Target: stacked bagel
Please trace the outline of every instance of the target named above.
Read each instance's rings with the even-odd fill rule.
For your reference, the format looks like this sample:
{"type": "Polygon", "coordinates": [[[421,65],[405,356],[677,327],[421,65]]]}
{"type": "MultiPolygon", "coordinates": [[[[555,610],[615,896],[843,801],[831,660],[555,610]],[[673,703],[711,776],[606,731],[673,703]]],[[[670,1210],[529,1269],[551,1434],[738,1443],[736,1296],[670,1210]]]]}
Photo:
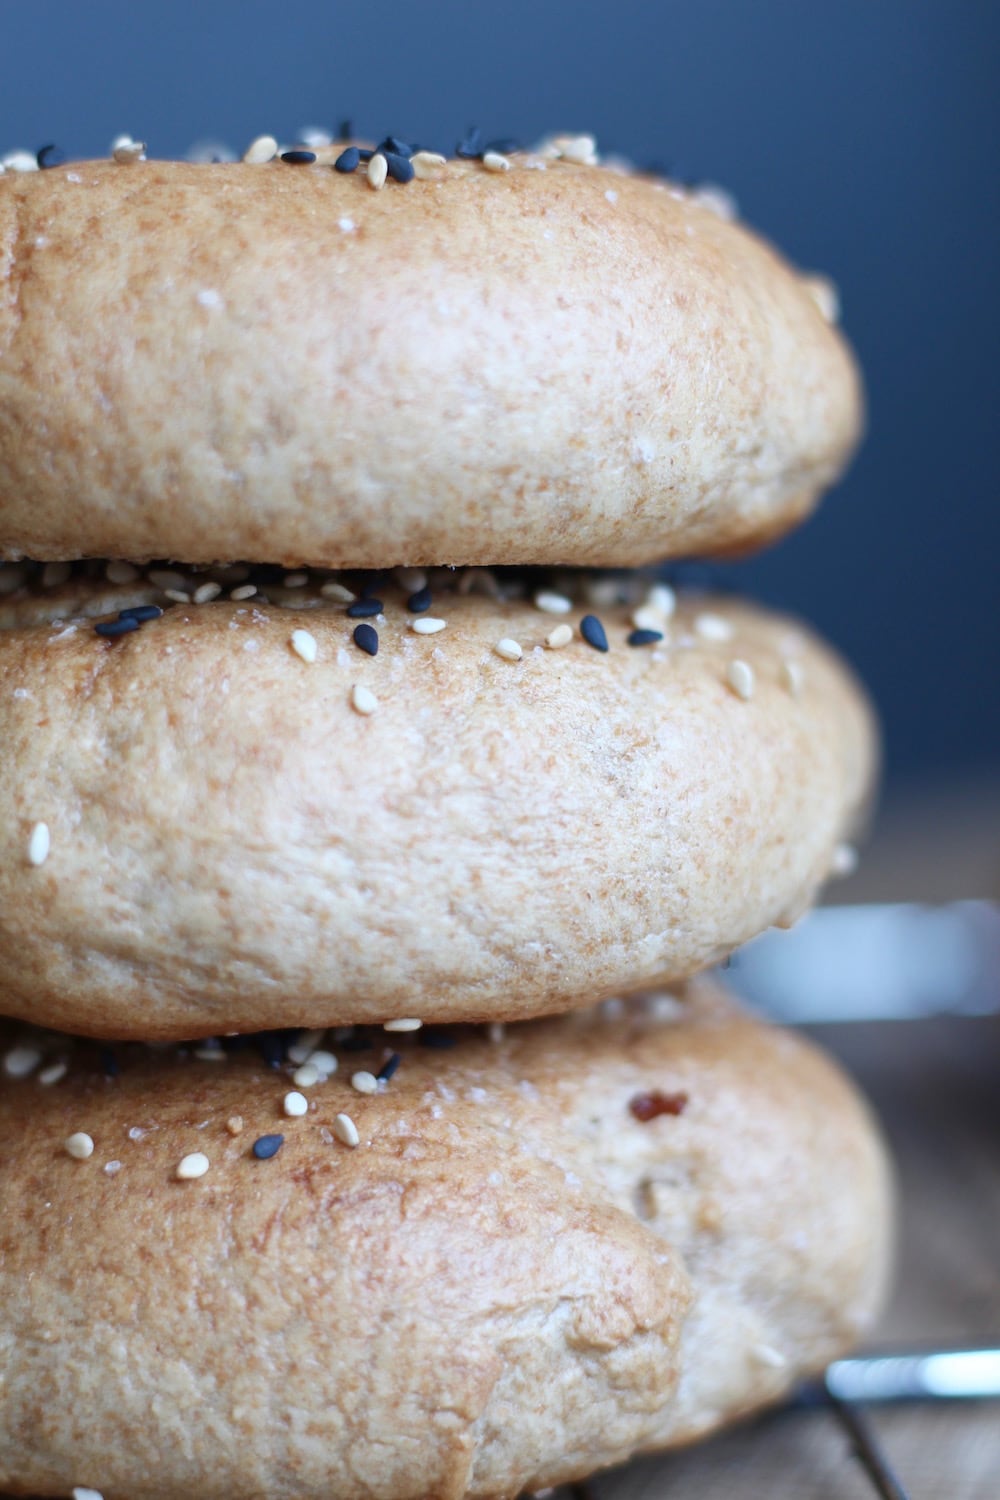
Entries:
{"type": "Polygon", "coordinates": [[[512,1496],[693,1437],[781,1395],[869,1327],[885,1287],[891,1219],[887,1165],[873,1122],[845,1079],[806,1043],[745,1016],[703,971],[770,924],[789,925],[848,854],[871,797],[877,741],[866,697],[841,661],[801,624],[727,597],[676,589],[657,566],[669,558],[747,551],[797,523],[840,472],[860,430],[859,382],[826,283],[801,276],[730,216],[724,199],[600,163],[590,137],[560,137],[529,153],[471,139],[450,159],[394,139],[281,152],[265,137],[234,163],[153,162],[121,146],[113,159],[0,176],[0,807],[0,1117],[7,1146],[0,1168],[0,1489],[50,1497],[97,1491],[108,1500],[512,1496]]]}

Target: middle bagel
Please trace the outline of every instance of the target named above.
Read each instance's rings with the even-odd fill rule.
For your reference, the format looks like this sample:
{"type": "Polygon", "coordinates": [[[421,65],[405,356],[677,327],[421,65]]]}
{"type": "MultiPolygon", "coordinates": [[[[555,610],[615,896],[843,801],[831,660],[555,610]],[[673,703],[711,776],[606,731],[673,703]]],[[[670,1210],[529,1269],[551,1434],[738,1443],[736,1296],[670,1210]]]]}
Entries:
{"type": "Polygon", "coordinates": [[[525,596],[504,599],[461,592],[461,583],[435,591],[432,613],[445,627],[421,635],[394,584],[367,624],[380,636],[376,658],[359,649],[344,606],[305,588],[294,611],[248,600],[179,605],[120,638],[102,638],[89,615],[151,597],[150,584],[113,589],[71,584],[49,624],[31,596],[8,600],[0,644],[0,954],[5,1013],[87,1034],[156,1039],[285,1026],[360,1022],[513,1019],[560,1010],[697,971],[809,902],[866,805],[873,777],[876,739],[866,699],[840,660],[797,623],[728,599],[684,598],[655,640],[630,648],[633,609],[621,603],[599,608],[608,651],[578,603],[556,618],[525,596]],[[573,629],[568,645],[545,645],[560,623],[573,629]]]}

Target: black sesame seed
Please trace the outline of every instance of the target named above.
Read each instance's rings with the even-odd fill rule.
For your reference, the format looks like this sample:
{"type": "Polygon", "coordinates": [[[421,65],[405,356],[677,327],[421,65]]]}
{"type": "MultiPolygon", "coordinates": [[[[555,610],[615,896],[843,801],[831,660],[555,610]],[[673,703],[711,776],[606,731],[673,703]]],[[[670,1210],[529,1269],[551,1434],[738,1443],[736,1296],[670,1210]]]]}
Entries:
{"type": "Polygon", "coordinates": [[[316,162],[316,153],[312,151],[304,149],[294,149],[282,153],[280,158],[283,162],[291,164],[310,164],[316,162]]]}
{"type": "Polygon", "coordinates": [[[407,607],[410,612],[417,614],[425,612],[431,607],[432,601],[431,589],[426,586],[411,594],[407,601],[407,607]]]}
{"type": "Polygon", "coordinates": [[[455,150],[455,155],[460,158],[467,159],[479,159],[484,153],[484,146],[480,129],[473,126],[457,144],[455,150]]]}
{"type": "Polygon", "coordinates": [[[118,616],[118,620],[128,620],[133,619],[141,623],[161,617],[164,613],[163,609],[155,605],[141,605],[120,610],[118,616]]]}
{"type": "Polygon", "coordinates": [[[356,645],[362,650],[373,657],[377,655],[379,643],[378,633],[372,626],[366,623],[357,625],[353,633],[353,638],[356,645]]]}
{"type": "Polygon", "coordinates": [[[100,1061],[102,1073],[106,1078],[113,1079],[118,1077],[120,1070],[118,1060],[115,1053],[110,1047],[100,1048],[100,1061]]]}
{"type": "Polygon", "coordinates": [[[273,1158],[279,1151],[284,1141],[283,1134],[278,1133],[260,1136],[253,1144],[252,1153],[259,1160],[267,1160],[273,1158]]]}
{"type": "Polygon", "coordinates": [[[414,146],[395,136],[389,135],[380,143],[377,150],[387,155],[393,154],[407,158],[411,157],[415,151],[414,146]]]}
{"type": "Polygon", "coordinates": [[[399,1053],[393,1052],[378,1071],[375,1077],[381,1081],[389,1081],[394,1075],[398,1069],[402,1060],[399,1053]]]}
{"type": "Polygon", "coordinates": [[[63,164],[66,159],[65,153],[55,145],[50,143],[43,146],[37,151],[36,156],[37,165],[41,169],[53,168],[63,164]]]}
{"type": "Polygon", "coordinates": [[[359,588],[359,597],[363,599],[378,597],[386,581],[385,572],[378,571],[370,574],[364,579],[359,588]]]}
{"type": "Polygon", "coordinates": [[[609,648],[605,630],[600,620],[595,615],[586,615],[580,622],[580,632],[582,637],[591,647],[601,652],[607,652],[609,648]]]}
{"type": "Polygon", "coordinates": [[[140,621],[135,618],[119,618],[112,621],[107,621],[96,623],[94,628],[97,635],[106,638],[115,638],[140,629],[140,621]]]}
{"type": "Polygon", "coordinates": [[[653,644],[664,639],[663,633],[652,629],[640,628],[632,631],[627,638],[627,645],[634,647],[638,647],[653,644]]]}
{"type": "Polygon", "coordinates": [[[407,183],[414,178],[415,172],[412,164],[408,157],[393,152],[384,152],[388,174],[393,180],[402,183],[407,183]]]}
{"type": "Polygon", "coordinates": [[[359,158],[362,163],[366,163],[370,161],[375,154],[374,148],[359,148],[359,158]]]}
{"type": "Polygon", "coordinates": [[[514,138],[500,138],[487,143],[484,152],[492,152],[507,155],[523,150],[521,142],[514,138]]]}
{"type": "Polygon", "coordinates": [[[257,1034],[255,1040],[257,1048],[265,1064],[274,1069],[279,1068],[286,1059],[288,1043],[286,1033],[282,1031],[270,1031],[257,1034]]]}
{"type": "Polygon", "coordinates": [[[364,619],[373,617],[383,612],[384,606],[382,601],[377,598],[362,598],[349,605],[346,611],[348,617],[354,619],[364,619]]]}
{"type": "Polygon", "coordinates": [[[348,173],[355,171],[361,160],[361,153],[357,147],[349,147],[335,160],[334,167],[337,172],[348,173]]]}

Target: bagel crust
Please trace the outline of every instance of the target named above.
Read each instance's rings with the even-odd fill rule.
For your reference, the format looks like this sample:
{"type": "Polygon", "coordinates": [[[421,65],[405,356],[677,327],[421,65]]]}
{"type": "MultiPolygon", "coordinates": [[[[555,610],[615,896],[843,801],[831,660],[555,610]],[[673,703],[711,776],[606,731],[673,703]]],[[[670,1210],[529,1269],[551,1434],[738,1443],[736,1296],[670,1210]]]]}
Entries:
{"type": "Polygon", "coordinates": [[[848,347],[826,320],[810,284],[754,235],[678,187],[643,176],[525,154],[502,173],[455,160],[436,178],[373,192],[363,177],[314,166],[98,161],[0,177],[0,557],[232,560],[365,568],[404,564],[632,564],[678,555],[746,550],[778,536],[803,517],[841,470],[860,432],[859,381],[848,347]]]}
{"type": "Polygon", "coordinates": [[[0,1370],[0,1486],[19,1495],[67,1496],[75,1486],[95,1487],[109,1500],[326,1500],[441,1500],[512,1496],[693,1438],[783,1394],[801,1374],[817,1370],[868,1329],[883,1296],[891,1235],[891,1193],[884,1153],[867,1111],[841,1073],[804,1041],[743,1016],[715,986],[697,982],[682,1001],[661,995],[616,1008],[509,1028],[504,1039],[468,1030],[446,1051],[398,1038],[399,1071],[375,1095],[363,1096],[347,1081],[351,1067],[377,1068],[383,1047],[343,1055],[335,1076],[308,1089],[309,1113],[289,1120],[281,1103],[291,1081],[248,1048],[218,1062],[124,1046],[110,1080],[95,1049],[77,1044],[62,1078],[45,1084],[65,1044],[44,1038],[40,1069],[0,1090],[0,1202],[0,1370]],[[285,1137],[276,1157],[255,1160],[253,1142],[276,1132],[285,1137]],[[94,1142],[89,1160],[74,1159],[62,1143],[82,1131],[94,1142]],[[198,1180],[184,1180],[178,1164],[196,1152],[208,1162],[198,1180]],[[337,1114],[349,1114],[359,1137],[353,1150],[338,1137],[337,1114]],[[669,1106],[649,1118],[649,1098],[669,1106]]]}
{"type": "MultiPolygon", "coordinates": [[[[663,641],[628,647],[634,611],[620,604],[600,608],[607,653],[588,645],[584,603],[552,615],[527,598],[500,600],[436,586],[430,613],[409,614],[397,585],[386,581],[380,614],[362,622],[304,588],[297,609],[228,600],[173,607],[132,634],[106,641],[86,618],[0,631],[0,1009],[8,1014],[91,1035],[173,1039],[302,1023],[523,1019],[693,974],[774,923],[789,923],[812,899],[869,800],[876,738],[864,695],[842,664],[798,624],[726,598],[686,597],[662,627],[663,641]],[[380,639],[375,658],[355,644],[368,629],[380,639]],[[559,650],[542,644],[562,625],[573,638],[559,650]]],[[[96,585],[99,608],[108,609],[108,585],[96,585]]]]}

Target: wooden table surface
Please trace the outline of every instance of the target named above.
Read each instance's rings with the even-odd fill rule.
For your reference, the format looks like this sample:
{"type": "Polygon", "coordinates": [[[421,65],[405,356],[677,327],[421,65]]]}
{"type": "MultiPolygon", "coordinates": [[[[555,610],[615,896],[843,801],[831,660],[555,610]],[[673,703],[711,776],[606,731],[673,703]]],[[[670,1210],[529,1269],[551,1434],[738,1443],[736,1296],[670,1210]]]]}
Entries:
{"type": "MultiPolygon", "coordinates": [[[[878,1109],[897,1159],[901,1197],[901,1242],[896,1294],[872,1344],[897,1348],[1000,1343],[1000,1017],[818,1027],[813,1036],[843,1061],[878,1109]]],[[[595,1500],[672,1500],[672,1496],[714,1500],[871,1500],[873,1491],[834,1418],[826,1412],[785,1409],[678,1454],[636,1462],[591,1482],[586,1492],[595,1500]]],[[[1000,1401],[906,1406],[870,1411],[872,1422],[911,1500],[1000,1500],[1000,1401]]]]}

